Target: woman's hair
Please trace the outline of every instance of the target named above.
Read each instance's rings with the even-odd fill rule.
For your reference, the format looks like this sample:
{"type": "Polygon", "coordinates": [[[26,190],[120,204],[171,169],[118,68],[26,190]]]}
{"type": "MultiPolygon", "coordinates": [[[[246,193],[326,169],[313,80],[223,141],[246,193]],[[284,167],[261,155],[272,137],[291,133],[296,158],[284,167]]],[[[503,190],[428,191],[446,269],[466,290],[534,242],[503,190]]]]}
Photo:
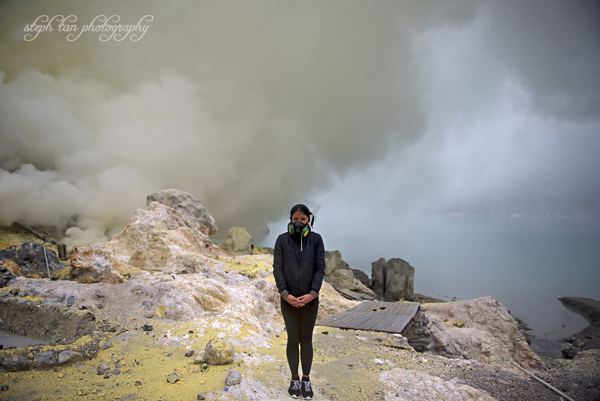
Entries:
{"type": "Polygon", "coordinates": [[[299,211],[304,214],[310,219],[310,216],[313,216],[312,219],[311,225],[315,224],[314,223],[314,215],[312,214],[307,206],[303,204],[295,204],[297,205],[293,206],[290,212],[290,221],[295,211],[299,211]]]}

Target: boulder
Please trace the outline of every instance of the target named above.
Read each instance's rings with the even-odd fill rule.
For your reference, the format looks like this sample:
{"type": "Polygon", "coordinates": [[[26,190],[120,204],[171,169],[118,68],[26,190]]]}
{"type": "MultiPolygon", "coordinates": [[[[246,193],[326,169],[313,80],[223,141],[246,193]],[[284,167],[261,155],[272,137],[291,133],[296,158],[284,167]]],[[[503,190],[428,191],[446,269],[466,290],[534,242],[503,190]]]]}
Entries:
{"type": "Polygon", "coordinates": [[[58,356],[58,362],[59,364],[70,363],[80,361],[83,359],[83,355],[80,353],[76,351],[68,350],[66,350],[61,352],[58,356]]]}
{"type": "Polygon", "coordinates": [[[396,301],[401,300],[411,300],[413,293],[413,286],[415,269],[407,262],[399,258],[393,258],[387,261],[383,258],[372,263],[372,284],[371,289],[378,295],[384,298],[384,300],[396,301]]]}
{"type": "Polygon", "coordinates": [[[30,368],[28,359],[22,356],[18,356],[16,357],[7,357],[3,360],[2,364],[2,368],[8,371],[12,372],[28,370],[30,368]]]}
{"type": "Polygon", "coordinates": [[[362,282],[364,285],[370,288],[372,283],[371,284],[371,280],[366,273],[358,269],[351,269],[355,278],[362,282]]]}
{"type": "Polygon", "coordinates": [[[94,249],[91,247],[75,247],[78,248],[76,252],[72,252],[71,256],[75,263],[72,267],[70,273],[79,283],[86,284],[101,282],[112,284],[118,284],[124,282],[125,278],[115,269],[111,266],[94,261],[87,263],[81,261],[85,260],[83,254],[90,253],[94,249]]]}
{"type": "Polygon", "coordinates": [[[251,244],[251,236],[244,227],[233,227],[228,230],[226,239],[218,245],[220,248],[239,255],[253,255],[253,250],[251,244]]]}
{"type": "Polygon", "coordinates": [[[226,376],[223,380],[225,384],[229,386],[236,385],[240,384],[242,379],[241,375],[238,371],[234,370],[230,370],[226,376]]]}
{"type": "Polygon", "coordinates": [[[57,360],[56,353],[57,352],[49,350],[51,351],[44,351],[36,355],[35,366],[37,367],[41,367],[55,365],[57,364],[57,360]]]}
{"type": "Polygon", "coordinates": [[[330,283],[335,289],[353,297],[359,300],[371,299],[375,299],[375,293],[356,277],[354,271],[342,258],[341,252],[338,250],[333,251],[325,251],[325,273],[324,280],[330,283]]]}
{"type": "Polygon", "coordinates": [[[428,328],[431,334],[433,352],[448,358],[473,359],[492,367],[513,370],[517,370],[509,362],[514,362],[526,369],[542,369],[542,363],[539,356],[532,351],[526,341],[524,335],[519,331],[518,323],[501,303],[491,297],[487,296],[471,300],[450,302],[441,304],[431,304],[427,306],[427,313],[430,318],[428,328]],[[462,321],[462,327],[457,326],[462,321]]]}
{"type": "Polygon", "coordinates": [[[21,245],[13,245],[1,250],[0,251],[0,266],[5,269],[18,276],[33,277],[48,277],[48,269],[55,271],[63,269],[65,266],[60,263],[55,252],[49,249],[45,249],[46,256],[44,256],[44,246],[41,244],[26,242],[21,245]],[[48,267],[46,264],[47,257],[48,267]]]}
{"type": "Polygon", "coordinates": [[[376,298],[376,294],[359,280],[355,278],[352,270],[348,269],[335,269],[329,276],[325,276],[325,280],[328,282],[337,290],[353,297],[358,300],[371,300],[376,298]]]}
{"type": "Polygon", "coordinates": [[[190,193],[175,189],[165,189],[147,196],[147,206],[156,201],[178,211],[192,227],[189,227],[211,237],[217,232],[218,228],[216,221],[210,214],[202,202],[193,197],[190,193]]]}
{"type": "Polygon", "coordinates": [[[206,345],[204,354],[206,363],[210,365],[220,365],[232,363],[235,355],[235,351],[232,345],[225,340],[217,339],[211,341],[206,345]]]}
{"type": "Polygon", "coordinates": [[[181,214],[179,210],[158,202],[150,202],[146,210],[138,209],[132,216],[126,227],[108,242],[73,248],[71,252],[71,276],[77,281],[83,283],[93,283],[97,282],[118,283],[123,281],[122,274],[137,269],[154,270],[172,274],[202,273],[207,271],[216,262],[208,256],[232,256],[234,255],[213,245],[209,237],[204,233],[209,229],[198,230],[198,220],[190,220],[189,213],[181,214]]]}
{"type": "Polygon", "coordinates": [[[342,260],[341,253],[338,249],[334,251],[325,251],[325,275],[327,276],[337,269],[342,265],[342,260]]]}

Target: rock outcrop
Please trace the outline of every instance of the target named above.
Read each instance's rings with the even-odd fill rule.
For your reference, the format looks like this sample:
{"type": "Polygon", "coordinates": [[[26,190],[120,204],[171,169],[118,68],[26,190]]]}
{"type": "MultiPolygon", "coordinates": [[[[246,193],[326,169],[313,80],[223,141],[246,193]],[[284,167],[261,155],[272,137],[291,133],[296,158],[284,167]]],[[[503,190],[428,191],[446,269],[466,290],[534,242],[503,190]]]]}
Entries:
{"type": "MultiPolygon", "coordinates": [[[[213,221],[212,217],[204,215],[203,219],[194,216],[184,207],[173,208],[157,201],[151,201],[146,210],[138,209],[132,216],[126,227],[108,242],[73,248],[71,252],[71,276],[80,283],[104,282],[111,283],[119,283],[124,280],[123,273],[141,269],[161,271],[176,274],[207,272],[216,262],[208,256],[233,256],[232,254],[213,245],[207,233],[212,230],[199,224],[204,220],[213,221]]],[[[192,198],[187,202],[196,205],[192,198]]]]}
{"type": "Polygon", "coordinates": [[[337,250],[335,251],[325,251],[325,273],[324,280],[332,285],[337,290],[358,300],[370,300],[375,298],[375,293],[362,282],[356,278],[354,270],[350,268],[348,264],[342,260],[341,252],[337,250]]]}
{"type": "Polygon", "coordinates": [[[165,189],[147,196],[147,207],[154,201],[161,203],[174,209],[187,221],[191,228],[197,230],[210,237],[214,235],[218,230],[218,226],[215,220],[210,214],[207,209],[201,201],[195,198],[187,192],[175,189],[165,189]]]}
{"type": "Polygon", "coordinates": [[[430,332],[433,343],[432,352],[450,358],[475,359],[483,364],[497,368],[516,370],[509,362],[514,362],[527,369],[542,369],[542,363],[538,355],[531,350],[524,337],[518,328],[518,323],[501,303],[491,297],[487,296],[471,300],[427,305],[427,313],[430,318],[430,322],[427,328],[430,332]]]}
{"type": "Polygon", "coordinates": [[[247,230],[243,227],[233,227],[228,230],[226,239],[218,245],[221,249],[240,255],[252,255],[253,251],[251,243],[251,237],[247,230]]]}
{"type": "Polygon", "coordinates": [[[63,269],[65,266],[60,263],[55,252],[46,248],[45,251],[46,255],[44,255],[44,245],[30,242],[26,242],[21,245],[13,245],[1,250],[0,251],[0,268],[6,269],[10,272],[17,276],[23,276],[33,278],[48,277],[48,268],[51,272],[63,269]],[[46,257],[48,264],[46,266],[46,257]]]}
{"type": "Polygon", "coordinates": [[[408,300],[412,299],[414,284],[414,277],[415,269],[407,262],[399,258],[393,258],[387,261],[383,257],[372,263],[372,284],[371,289],[378,295],[389,301],[408,300]]]}

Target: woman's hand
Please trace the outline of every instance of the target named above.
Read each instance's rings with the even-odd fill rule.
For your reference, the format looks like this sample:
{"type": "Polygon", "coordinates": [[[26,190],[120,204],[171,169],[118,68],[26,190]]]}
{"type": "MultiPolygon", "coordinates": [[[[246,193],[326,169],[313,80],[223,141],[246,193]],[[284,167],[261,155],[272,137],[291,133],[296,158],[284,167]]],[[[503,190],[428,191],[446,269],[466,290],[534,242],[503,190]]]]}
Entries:
{"type": "Polygon", "coordinates": [[[289,296],[284,299],[290,304],[298,308],[305,306],[306,303],[311,301],[303,301],[302,299],[306,297],[308,295],[310,298],[310,300],[315,299],[309,294],[305,295],[297,298],[291,295],[287,295],[289,296]]]}
{"type": "Polygon", "coordinates": [[[285,301],[286,301],[293,306],[298,307],[302,306],[304,305],[300,302],[299,302],[297,298],[292,295],[288,295],[285,299],[285,301]]]}
{"type": "Polygon", "coordinates": [[[311,294],[306,294],[297,298],[297,301],[303,304],[301,305],[303,306],[315,299],[314,298],[311,294]]]}

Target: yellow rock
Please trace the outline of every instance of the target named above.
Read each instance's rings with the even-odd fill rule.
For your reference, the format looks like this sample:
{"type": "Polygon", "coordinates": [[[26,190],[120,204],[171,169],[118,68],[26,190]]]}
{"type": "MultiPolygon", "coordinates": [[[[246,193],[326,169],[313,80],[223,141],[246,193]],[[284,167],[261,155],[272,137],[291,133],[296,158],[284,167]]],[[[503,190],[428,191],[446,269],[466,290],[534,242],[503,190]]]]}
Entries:
{"type": "Polygon", "coordinates": [[[232,363],[235,351],[231,344],[229,344],[226,340],[216,339],[209,342],[206,347],[205,352],[205,358],[208,364],[213,365],[220,365],[232,363]]]}
{"type": "Polygon", "coordinates": [[[12,273],[16,275],[22,276],[23,274],[19,265],[13,261],[11,260],[5,259],[7,260],[4,260],[1,266],[1,267],[6,269],[12,273]]]}

